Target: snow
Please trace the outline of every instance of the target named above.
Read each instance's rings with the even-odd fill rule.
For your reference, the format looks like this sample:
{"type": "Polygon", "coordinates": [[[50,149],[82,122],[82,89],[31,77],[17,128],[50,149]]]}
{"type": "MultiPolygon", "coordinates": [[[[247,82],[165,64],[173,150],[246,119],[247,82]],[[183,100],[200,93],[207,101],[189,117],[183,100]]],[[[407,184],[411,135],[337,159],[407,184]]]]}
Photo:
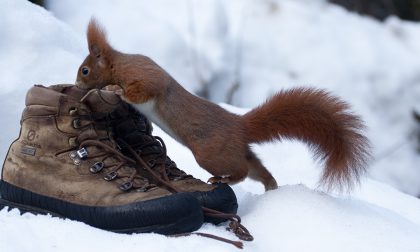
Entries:
{"type": "Polygon", "coordinates": [[[368,17],[363,17],[321,0],[248,1],[234,0],[225,2],[218,0],[183,0],[173,1],[167,0],[151,1],[100,1],[64,0],[48,2],[54,14],[83,36],[88,21],[92,15],[96,16],[107,29],[111,44],[125,52],[148,54],[161,65],[189,90],[198,93],[207,93],[213,102],[228,102],[236,106],[250,108],[260,104],[267,97],[280,89],[303,85],[325,88],[342,97],[352,105],[355,111],[363,116],[369,128],[368,135],[373,144],[374,158],[370,168],[371,177],[389,184],[404,192],[414,195],[420,195],[420,156],[416,151],[414,135],[415,125],[412,115],[413,108],[420,109],[420,25],[392,17],[382,23],[368,17]],[[238,80],[240,85],[235,87],[238,80]]]}
{"type": "MultiPolygon", "coordinates": [[[[393,17],[383,23],[348,12],[323,0],[243,1],[238,0],[225,2],[216,0],[100,1],[65,0],[48,2],[53,14],[24,0],[0,0],[0,73],[0,108],[2,131],[0,135],[0,159],[4,160],[9,144],[18,136],[20,115],[24,106],[25,91],[33,84],[74,83],[77,68],[87,52],[84,32],[89,18],[94,14],[107,29],[110,43],[123,52],[143,53],[153,58],[190,91],[198,93],[207,93],[211,99],[229,110],[240,114],[263,101],[266,97],[280,89],[301,85],[308,85],[327,89],[349,101],[357,112],[363,116],[369,128],[368,134],[373,143],[375,160],[371,164],[370,175],[362,180],[360,187],[348,194],[325,193],[317,183],[322,166],[313,162],[311,154],[305,146],[296,142],[271,143],[253,147],[280,185],[279,189],[265,193],[261,184],[248,180],[233,187],[239,202],[239,212],[244,224],[255,237],[255,241],[245,243],[244,251],[420,251],[420,200],[407,194],[420,195],[420,156],[415,151],[413,133],[415,124],[411,117],[411,109],[420,109],[420,56],[420,24],[405,22],[393,17]],[[234,88],[235,81],[241,84],[234,88]]],[[[99,230],[77,222],[55,218],[2,210],[0,214],[0,251],[109,251],[114,250],[195,251],[239,251],[231,245],[197,236],[174,238],[153,234],[122,235],[99,230]]],[[[171,157],[186,171],[206,181],[210,175],[198,166],[189,150],[155,127],[154,134],[163,137],[171,157]]],[[[199,231],[236,239],[224,226],[205,224],[199,231]]]]}
{"type": "Polygon", "coordinates": [[[47,12],[42,8],[22,1],[0,0],[0,67],[1,71],[0,78],[1,87],[0,92],[0,114],[2,115],[0,141],[0,160],[4,160],[10,143],[18,136],[20,115],[24,107],[25,92],[34,84],[44,83],[48,84],[61,83],[74,83],[77,68],[84,54],[83,37],[75,32],[68,26],[54,18],[52,14],[47,12]]]}
{"type": "MultiPolygon", "coordinates": [[[[395,208],[410,210],[411,214],[404,211],[398,212],[358,198],[342,198],[334,197],[318,191],[314,191],[302,185],[286,185],[277,190],[258,195],[248,192],[239,195],[240,213],[244,223],[254,236],[254,241],[245,243],[244,251],[392,251],[420,251],[420,217],[411,213],[420,211],[420,201],[410,196],[406,196],[384,185],[376,185],[377,193],[375,197],[386,197],[397,199],[402,196],[407,198],[399,201],[395,208]]],[[[217,241],[195,236],[172,238],[154,234],[138,234],[130,235],[116,234],[92,228],[82,223],[45,216],[34,216],[30,214],[19,215],[16,210],[9,212],[2,210],[0,214],[0,251],[86,251],[109,251],[122,249],[149,251],[238,251],[235,247],[217,241]],[[29,242],[21,242],[22,237],[29,242]]],[[[205,224],[199,231],[234,239],[233,235],[227,232],[224,227],[205,224]]],[[[236,191],[243,189],[234,187],[236,191]]]]}

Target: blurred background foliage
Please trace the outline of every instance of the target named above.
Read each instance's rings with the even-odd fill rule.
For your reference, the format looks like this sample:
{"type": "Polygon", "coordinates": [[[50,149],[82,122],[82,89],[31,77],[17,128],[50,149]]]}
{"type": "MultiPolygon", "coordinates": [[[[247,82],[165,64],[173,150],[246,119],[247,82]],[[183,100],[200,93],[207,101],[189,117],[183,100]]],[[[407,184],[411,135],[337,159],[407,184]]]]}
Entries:
{"type": "MultiPolygon", "coordinates": [[[[401,19],[413,21],[420,21],[420,0],[328,0],[331,2],[342,6],[351,11],[357,12],[363,15],[368,15],[380,20],[385,20],[388,16],[393,15],[400,17],[401,19]]],[[[43,6],[45,6],[45,0],[30,0],[30,2],[43,6]]]]}
{"type": "Polygon", "coordinates": [[[45,7],[45,3],[44,0],[28,0],[31,2],[38,5],[45,7]]]}
{"type": "Polygon", "coordinates": [[[413,21],[420,21],[420,0],[330,0],[330,2],[344,6],[346,9],[357,12],[364,15],[368,15],[378,19],[383,20],[389,16],[394,15],[400,17],[401,19],[413,21]]]}
{"type": "Polygon", "coordinates": [[[160,11],[143,9],[146,18],[138,17],[138,13],[126,7],[132,5],[141,8],[154,5],[149,1],[118,1],[50,0],[29,0],[34,3],[45,7],[60,17],[60,12],[74,29],[84,36],[84,26],[92,12],[99,6],[98,16],[107,17],[114,14],[114,4],[119,6],[119,21],[105,23],[118,35],[118,27],[125,22],[138,22],[137,30],[140,35],[120,33],[119,43],[132,51],[146,51],[165,64],[183,84],[199,95],[215,102],[223,102],[242,107],[252,107],[263,97],[278,88],[277,83],[328,83],[323,86],[345,95],[370,121],[370,137],[375,143],[375,162],[371,173],[373,177],[391,184],[403,191],[418,196],[420,192],[418,158],[420,154],[420,111],[419,102],[420,64],[418,60],[420,52],[420,26],[392,19],[379,23],[392,15],[407,21],[420,21],[420,0],[270,0],[264,1],[254,0],[242,1],[217,0],[211,1],[194,0],[176,1],[156,1],[160,11]],[[352,12],[371,18],[361,18],[336,8],[317,8],[314,2],[331,3],[341,6],[352,12]],[[172,17],[174,11],[187,18],[172,17]],[[276,27],[270,22],[281,22],[283,26],[276,27]],[[149,25],[141,22],[148,18],[152,20],[149,25]],[[377,36],[371,36],[371,31],[378,32],[377,36]],[[243,34],[242,26],[246,27],[247,33],[243,34]],[[340,21],[336,26],[333,17],[340,21]],[[317,23],[311,24],[311,19],[316,19],[317,23]],[[259,36],[264,33],[264,42],[259,36]],[[338,59],[337,64],[329,64],[338,59]],[[156,39],[163,42],[155,44],[156,39]],[[175,23],[168,26],[165,22],[175,23]],[[265,83],[260,86],[253,83],[265,83]],[[414,150],[415,157],[410,156],[414,150]],[[244,4],[250,9],[245,10],[244,4]]]}

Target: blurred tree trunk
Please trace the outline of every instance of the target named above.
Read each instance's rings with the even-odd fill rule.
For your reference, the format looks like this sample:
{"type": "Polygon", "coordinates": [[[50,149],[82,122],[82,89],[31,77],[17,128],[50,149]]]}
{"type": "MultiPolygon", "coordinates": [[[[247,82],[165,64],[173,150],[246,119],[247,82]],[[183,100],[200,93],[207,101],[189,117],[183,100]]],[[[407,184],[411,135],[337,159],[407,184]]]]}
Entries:
{"type": "Polygon", "coordinates": [[[416,132],[417,144],[417,150],[420,155],[420,112],[414,111],[413,112],[414,119],[418,122],[418,127],[416,132]]]}
{"type": "Polygon", "coordinates": [[[31,2],[38,5],[45,7],[45,3],[44,0],[28,0],[31,2]]]}
{"type": "Polygon", "coordinates": [[[415,21],[420,21],[420,0],[328,0],[331,2],[342,6],[349,10],[374,17],[380,20],[383,20],[389,16],[394,15],[400,17],[401,19],[415,21]]]}

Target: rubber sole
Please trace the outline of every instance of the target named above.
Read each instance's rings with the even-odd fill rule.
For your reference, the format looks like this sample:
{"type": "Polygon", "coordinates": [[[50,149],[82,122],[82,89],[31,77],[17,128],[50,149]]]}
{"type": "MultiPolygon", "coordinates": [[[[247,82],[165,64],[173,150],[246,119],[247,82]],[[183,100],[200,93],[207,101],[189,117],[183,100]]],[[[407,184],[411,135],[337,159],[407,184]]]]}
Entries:
{"type": "MultiPolygon", "coordinates": [[[[191,193],[194,197],[198,199],[201,205],[204,207],[210,208],[224,213],[229,213],[236,214],[238,207],[237,199],[235,194],[231,187],[227,184],[219,183],[216,188],[210,191],[199,191],[191,193]]],[[[204,216],[204,222],[216,224],[226,221],[225,219],[216,218],[212,217],[204,216]]]]}
{"type": "Polygon", "coordinates": [[[119,233],[147,233],[151,232],[168,235],[190,232],[197,230],[203,224],[203,216],[200,203],[193,196],[186,194],[177,194],[156,199],[119,206],[101,207],[84,206],[37,194],[33,192],[12,185],[4,181],[0,181],[0,209],[7,207],[10,209],[17,209],[22,213],[28,213],[39,214],[80,221],[97,228],[119,233]]]}

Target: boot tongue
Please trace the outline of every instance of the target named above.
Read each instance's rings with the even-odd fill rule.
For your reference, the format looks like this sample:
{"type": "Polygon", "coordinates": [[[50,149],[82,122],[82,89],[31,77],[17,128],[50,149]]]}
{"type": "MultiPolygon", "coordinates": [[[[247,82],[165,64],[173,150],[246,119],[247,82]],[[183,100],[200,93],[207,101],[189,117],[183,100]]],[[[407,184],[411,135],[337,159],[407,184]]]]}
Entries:
{"type": "Polygon", "coordinates": [[[80,88],[75,85],[69,84],[63,84],[59,85],[50,86],[60,92],[69,96],[76,100],[81,99],[89,90],[80,88]]]}

